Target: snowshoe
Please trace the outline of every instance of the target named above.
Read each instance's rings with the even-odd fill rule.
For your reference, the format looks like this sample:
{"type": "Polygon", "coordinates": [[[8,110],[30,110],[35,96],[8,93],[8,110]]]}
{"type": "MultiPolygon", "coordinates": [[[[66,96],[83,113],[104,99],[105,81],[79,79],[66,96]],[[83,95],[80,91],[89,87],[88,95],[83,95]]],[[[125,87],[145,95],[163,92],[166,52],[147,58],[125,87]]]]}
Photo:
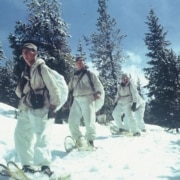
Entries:
{"type": "Polygon", "coordinates": [[[11,177],[11,175],[9,171],[8,167],[2,164],[0,164],[0,175],[3,176],[11,177]]]}
{"type": "Polygon", "coordinates": [[[119,135],[120,134],[119,129],[118,127],[112,124],[111,126],[110,124],[110,131],[112,135],[119,135]]]}
{"type": "Polygon", "coordinates": [[[85,137],[84,136],[80,136],[76,142],[76,146],[78,150],[80,150],[84,151],[88,149],[88,143],[85,137]]]}
{"type": "Polygon", "coordinates": [[[64,147],[66,152],[70,152],[74,149],[76,148],[76,144],[74,140],[71,136],[66,136],[68,137],[65,137],[64,143],[64,147]]]}
{"type": "Polygon", "coordinates": [[[120,128],[119,129],[116,125],[112,124],[110,126],[110,131],[113,137],[114,136],[132,136],[132,133],[129,131],[125,129],[120,128]]]}

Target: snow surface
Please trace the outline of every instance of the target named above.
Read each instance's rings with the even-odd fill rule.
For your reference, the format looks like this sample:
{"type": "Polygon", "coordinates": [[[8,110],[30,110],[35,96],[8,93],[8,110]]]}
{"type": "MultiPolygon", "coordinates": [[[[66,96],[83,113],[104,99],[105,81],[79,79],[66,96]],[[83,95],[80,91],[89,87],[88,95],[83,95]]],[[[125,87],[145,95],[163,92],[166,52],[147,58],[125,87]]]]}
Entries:
{"type": "MultiPolygon", "coordinates": [[[[170,133],[165,132],[163,128],[153,125],[146,125],[147,132],[139,137],[112,137],[110,134],[109,127],[107,126],[97,124],[97,139],[94,144],[99,148],[97,150],[92,152],[88,151],[84,152],[76,150],[68,154],[64,149],[64,139],[69,133],[68,125],[66,124],[61,125],[57,124],[53,124],[51,132],[51,140],[50,145],[52,152],[52,169],[58,174],[66,173],[71,173],[71,179],[74,180],[154,180],[158,179],[169,180],[180,180],[180,134],[170,133]]],[[[13,133],[17,121],[15,118],[15,108],[2,103],[0,103],[0,162],[5,164],[9,161],[15,161],[20,166],[14,147],[13,133]]],[[[35,180],[48,179],[47,177],[36,174],[30,177],[35,180]]],[[[0,180],[5,180],[5,177],[0,176],[0,180]]],[[[85,127],[81,127],[83,132],[85,127]]]]}

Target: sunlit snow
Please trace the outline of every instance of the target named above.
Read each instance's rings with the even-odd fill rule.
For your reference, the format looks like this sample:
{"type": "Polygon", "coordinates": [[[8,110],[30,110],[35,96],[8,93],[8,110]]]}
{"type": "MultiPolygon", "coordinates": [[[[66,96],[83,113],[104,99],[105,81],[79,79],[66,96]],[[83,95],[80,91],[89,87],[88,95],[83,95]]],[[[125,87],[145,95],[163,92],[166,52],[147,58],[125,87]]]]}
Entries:
{"type": "MultiPolygon", "coordinates": [[[[53,124],[51,131],[51,138],[50,145],[52,152],[52,169],[56,174],[71,173],[71,180],[155,180],[159,179],[166,180],[180,180],[180,134],[170,133],[165,132],[163,128],[153,125],[146,125],[147,132],[139,137],[112,137],[108,126],[97,124],[97,139],[94,144],[99,148],[95,151],[88,151],[84,152],[76,150],[70,153],[66,153],[64,149],[64,138],[68,135],[70,135],[67,124],[60,125],[58,124],[53,124]]],[[[6,164],[9,161],[15,161],[20,166],[14,147],[14,139],[13,135],[15,126],[17,121],[15,118],[15,109],[0,102],[0,163],[6,164]]],[[[37,180],[43,179],[44,180],[49,178],[35,174],[33,177],[31,174],[30,178],[37,180]]],[[[5,180],[6,177],[0,176],[0,180],[5,180]]],[[[81,127],[83,132],[85,127],[81,127]]]]}

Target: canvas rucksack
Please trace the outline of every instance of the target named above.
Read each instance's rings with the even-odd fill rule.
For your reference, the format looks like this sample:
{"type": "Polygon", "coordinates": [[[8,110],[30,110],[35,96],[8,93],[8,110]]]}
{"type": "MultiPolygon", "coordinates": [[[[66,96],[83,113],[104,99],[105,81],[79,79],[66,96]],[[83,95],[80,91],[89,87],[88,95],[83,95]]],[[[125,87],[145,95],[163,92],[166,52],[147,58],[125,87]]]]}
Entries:
{"type": "MultiPolygon", "coordinates": [[[[96,112],[97,112],[101,109],[104,104],[104,101],[105,95],[103,90],[102,93],[99,99],[96,99],[95,104],[96,108],[96,112]]],[[[87,74],[89,81],[91,87],[94,92],[95,92],[95,88],[91,77],[90,71],[87,70],[87,74]]]]}
{"type": "MultiPolygon", "coordinates": [[[[57,111],[64,105],[67,100],[68,96],[68,87],[66,82],[63,76],[56,71],[51,69],[52,68],[48,68],[49,72],[51,72],[52,77],[53,76],[56,83],[59,88],[61,97],[60,100],[61,98],[61,103],[57,106],[56,111],[57,111]]],[[[41,65],[40,65],[36,68],[38,68],[38,71],[39,73],[43,80],[43,78],[41,72],[41,65]]]]}

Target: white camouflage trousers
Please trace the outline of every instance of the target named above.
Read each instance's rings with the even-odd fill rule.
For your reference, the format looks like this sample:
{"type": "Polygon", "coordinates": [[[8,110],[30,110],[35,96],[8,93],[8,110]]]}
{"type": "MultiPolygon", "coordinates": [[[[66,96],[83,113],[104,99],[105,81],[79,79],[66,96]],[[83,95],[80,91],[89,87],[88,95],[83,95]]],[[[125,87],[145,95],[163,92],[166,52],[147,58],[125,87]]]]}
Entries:
{"type": "Polygon", "coordinates": [[[26,110],[23,110],[18,113],[18,117],[17,126],[16,124],[14,139],[15,137],[15,148],[22,165],[39,165],[37,166],[45,165],[49,165],[51,160],[51,153],[49,150],[48,145],[48,141],[50,124],[52,124],[52,122],[47,118],[48,110],[46,109],[38,109],[36,110],[30,109],[26,110]]]}
{"type": "Polygon", "coordinates": [[[145,102],[143,101],[134,113],[135,113],[135,115],[137,123],[138,126],[141,131],[144,130],[145,130],[144,116],[145,108],[145,102]]]}
{"type": "Polygon", "coordinates": [[[133,134],[140,131],[139,130],[139,129],[135,115],[135,114],[131,109],[132,103],[125,104],[125,105],[118,103],[114,109],[112,113],[113,118],[118,128],[127,129],[125,130],[130,130],[133,134]],[[122,121],[121,117],[124,113],[125,115],[124,121],[122,121]]]}
{"type": "Polygon", "coordinates": [[[68,120],[69,126],[70,131],[73,138],[76,140],[81,136],[82,136],[82,132],[80,130],[80,121],[82,117],[83,117],[86,129],[86,131],[85,136],[88,141],[90,140],[94,140],[96,137],[96,130],[95,125],[96,117],[95,108],[95,104],[94,97],[91,95],[87,95],[89,96],[81,96],[75,97],[71,108],[70,111],[68,120]]]}

